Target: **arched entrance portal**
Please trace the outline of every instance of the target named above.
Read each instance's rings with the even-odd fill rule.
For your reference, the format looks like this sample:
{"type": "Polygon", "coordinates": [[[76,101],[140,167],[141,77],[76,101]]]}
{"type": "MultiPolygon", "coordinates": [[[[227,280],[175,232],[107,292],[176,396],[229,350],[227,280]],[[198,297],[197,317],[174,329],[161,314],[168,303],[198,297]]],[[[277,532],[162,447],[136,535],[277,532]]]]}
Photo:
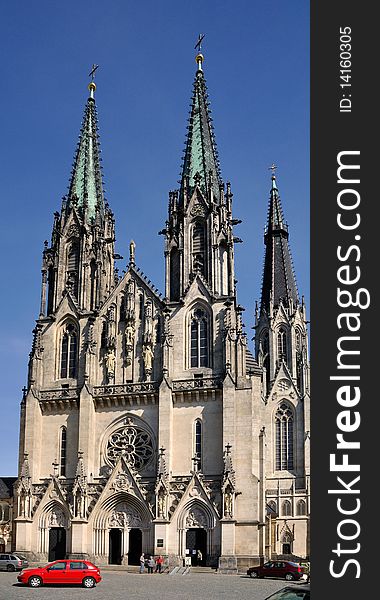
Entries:
{"type": "Polygon", "coordinates": [[[66,554],[66,532],[65,528],[61,527],[53,527],[49,529],[49,540],[48,557],[48,561],[50,562],[55,560],[64,559],[66,554]]]}
{"type": "Polygon", "coordinates": [[[142,551],[142,531],[136,528],[132,528],[129,533],[129,540],[128,563],[130,565],[140,565],[140,558],[142,551]]]}
{"type": "Polygon", "coordinates": [[[205,529],[201,528],[192,528],[187,530],[186,535],[186,549],[191,557],[191,566],[203,566],[206,564],[207,546],[207,533],[205,529]]]}

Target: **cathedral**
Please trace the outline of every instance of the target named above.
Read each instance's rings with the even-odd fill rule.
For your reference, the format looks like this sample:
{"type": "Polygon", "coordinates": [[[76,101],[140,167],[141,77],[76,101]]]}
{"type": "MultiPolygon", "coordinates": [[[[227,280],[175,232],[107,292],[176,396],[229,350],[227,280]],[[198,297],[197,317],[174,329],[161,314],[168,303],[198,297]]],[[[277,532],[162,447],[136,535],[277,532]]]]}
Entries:
{"type": "Polygon", "coordinates": [[[115,267],[115,218],[104,197],[94,80],[91,80],[67,195],[54,216],[51,239],[43,249],[40,310],[33,333],[27,384],[21,404],[19,472],[14,488],[14,548],[31,560],[52,560],[60,558],[88,558],[97,564],[138,565],[141,552],[164,556],[168,566],[197,564],[218,568],[222,573],[235,572],[272,557],[305,558],[309,555],[310,474],[309,371],[306,306],[298,292],[289,245],[289,235],[274,171],[269,186],[269,207],[264,237],[265,251],[260,305],[250,308],[254,316],[255,350],[250,352],[243,324],[243,307],[238,303],[234,268],[234,245],[241,240],[234,235],[233,196],[230,183],[224,184],[219,165],[203,66],[204,57],[199,51],[179,189],[169,192],[168,215],[163,230],[165,277],[162,295],[137,265],[134,241],[130,243],[127,270],[121,277],[115,267]]]}

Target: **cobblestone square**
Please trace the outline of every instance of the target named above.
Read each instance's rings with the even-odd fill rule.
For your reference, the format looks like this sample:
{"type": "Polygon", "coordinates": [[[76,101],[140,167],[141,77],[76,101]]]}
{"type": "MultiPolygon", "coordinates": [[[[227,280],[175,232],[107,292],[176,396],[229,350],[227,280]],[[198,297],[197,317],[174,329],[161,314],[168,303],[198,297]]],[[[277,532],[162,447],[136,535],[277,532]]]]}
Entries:
{"type": "MultiPolygon", "coordinates": [[[[197,573],[185,575],[170,576],[166,574],[158,575],[138,574],[119,571],[107,571],[102,573],[103,580],[96,588],[89,590],[79,587],[49,586],[38,589],[32,589],[17,584],[17,573],[0,572],[0,600],[51,600],[54,596],[54,600],[76,600],[84,598],[95,600],[151,600],[155,599],[176,600],[263,600],[272,593],[287,585],[286,581],[265,579],[253,580],[243,575],[220,575],[211,573],[207,574],[197,573]]],[[[301,582],[297,585],[303,586],[301,582]]]]}

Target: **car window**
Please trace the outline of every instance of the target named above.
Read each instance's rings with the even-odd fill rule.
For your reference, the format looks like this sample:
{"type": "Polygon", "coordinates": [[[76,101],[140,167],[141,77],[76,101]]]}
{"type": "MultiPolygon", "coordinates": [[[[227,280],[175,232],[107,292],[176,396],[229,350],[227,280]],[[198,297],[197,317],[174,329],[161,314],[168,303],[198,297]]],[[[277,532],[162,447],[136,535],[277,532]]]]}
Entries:
{"type": "Polygon", "coordinates": [[[10,558],[10,560],[19,560],[17,556],[16,558],[13,554],[10,558]]]}
{"type": "Polygon", "coordinates": [[[66,569],[66,564],[65,562],[61,562],[59,563],[54,564],[50,567],[48,568],[51,570],[62,570],[66,569]]]}
{"type": "Polygon", "coordinates": [[[82,570],[87,569],[87,565],[85,563],[81,562],[70,562],[70,570],[82,570]]]}
{"type": "Polygon", "coordinates": [[[7,560],[7,555],[1,554],[0,556],[0,560],[7,560]]]}
{"type": "Polygon", "coordinates": [[[263,565],[265,568],[269,568],[273,567],[274,563],[272,562],[268,562],[263,565]]]}

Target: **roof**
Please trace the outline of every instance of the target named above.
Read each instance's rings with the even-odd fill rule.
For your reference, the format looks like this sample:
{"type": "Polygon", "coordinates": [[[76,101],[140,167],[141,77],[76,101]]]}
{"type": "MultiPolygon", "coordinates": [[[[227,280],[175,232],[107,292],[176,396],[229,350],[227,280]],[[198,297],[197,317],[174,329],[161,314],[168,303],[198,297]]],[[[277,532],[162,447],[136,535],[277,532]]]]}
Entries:
{"type": "Polygon", "coordinates": [[[16,481],[17,481],[17,477],[0,477],[0,498],[3,499],[8,498],[12,498],[13,496],[13,486],[16,481]]]}

